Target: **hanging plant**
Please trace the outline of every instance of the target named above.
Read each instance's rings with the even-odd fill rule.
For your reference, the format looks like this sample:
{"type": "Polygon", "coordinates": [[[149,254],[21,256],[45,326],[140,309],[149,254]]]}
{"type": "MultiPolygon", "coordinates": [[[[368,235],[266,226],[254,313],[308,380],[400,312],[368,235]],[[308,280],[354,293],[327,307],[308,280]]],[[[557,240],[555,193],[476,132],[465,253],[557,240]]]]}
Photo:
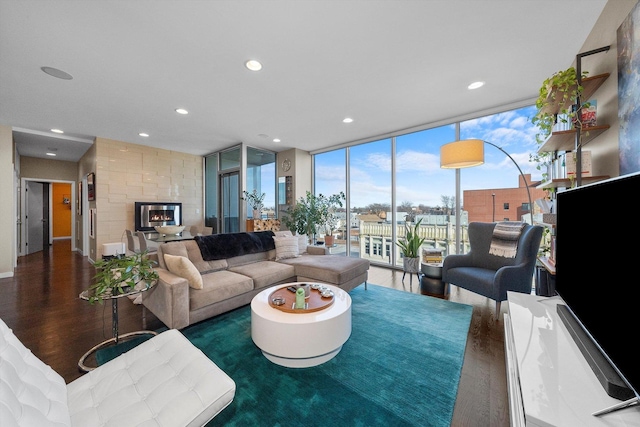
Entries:
{"type": "MultiPolygon", "coordinates": [[[[552,133],[554,125],[559,121],[563,123],[568,123],[572,122],[581,125],[580,114],[581,109],[590,105],[585,102],[580,109],[575,109],[574,105],[578,97],[582,95],[584,88],[578,84],[576,71],[574,67],[571,67],[566,70],[557,72],[543,81],[536,103],[537,112],[531,120],[532,124],[538,127],[540,132],[536,136],[536,140],[539,144],[543,144],[548,137],[552,133]]],[[[588,75],[588,71],[582,71],[582,79],[588,75]]]]}
{"type": "MultiPolygon", "coordinates": [[[[556,123],[570,123],[576,127],[582,127],[581,110],[590,106],[588,102],[582,104],[581,108],[576,109],[575,105],[577,98],[582,96],[584,88],[578,84],[577,73],[573,66],[563,71],[559,71],[543,81],[542,85],[539,90],[539,95],[535,103],[537,111],[531,120],[532,124],[538,127],[538,132],[536,136],[536,141],[541,147],[551,134],[556,123]]],[[[546,167],[550,164],[552,157],[552,152],[537,152],[529,155],[530,162],[536,163],[536,169],[542,171],[543,180],[547,179],[546,167]]],[[[588,71],[582,71],[582,78],[588,77],[588,71]]]]}

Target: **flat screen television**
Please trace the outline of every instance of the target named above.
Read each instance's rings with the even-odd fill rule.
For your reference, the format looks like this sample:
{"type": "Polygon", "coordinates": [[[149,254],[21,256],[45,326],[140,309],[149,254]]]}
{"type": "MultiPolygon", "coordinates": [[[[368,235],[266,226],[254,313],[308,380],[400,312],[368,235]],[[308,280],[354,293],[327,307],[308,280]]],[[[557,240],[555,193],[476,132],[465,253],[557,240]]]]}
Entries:
{"type": "Polygon", "coordinates": [[[640,225],[637,221],[634,200],[640,192],[640,173],[634,173],[559,192],[557,196],[556,269],[556,291],[565,303],[558,306],[558,313],[603,386],[609,395],[632,404],[638,402],[640,387],[640,357],[638,328],[640,317],[640,225]]]}

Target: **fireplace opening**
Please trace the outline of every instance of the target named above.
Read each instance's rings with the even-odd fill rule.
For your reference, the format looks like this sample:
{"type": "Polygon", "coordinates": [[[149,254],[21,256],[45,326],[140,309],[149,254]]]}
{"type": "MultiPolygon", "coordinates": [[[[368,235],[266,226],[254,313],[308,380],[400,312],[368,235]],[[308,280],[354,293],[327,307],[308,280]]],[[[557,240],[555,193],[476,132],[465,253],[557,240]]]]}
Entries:
{"type": "Polygon", "coordinates": [[[135,231],[155,231],[154,226],[177,225],[182,225],[182,219],[181,212],[182,204],[173,202],[135,202],[135,231]]]}

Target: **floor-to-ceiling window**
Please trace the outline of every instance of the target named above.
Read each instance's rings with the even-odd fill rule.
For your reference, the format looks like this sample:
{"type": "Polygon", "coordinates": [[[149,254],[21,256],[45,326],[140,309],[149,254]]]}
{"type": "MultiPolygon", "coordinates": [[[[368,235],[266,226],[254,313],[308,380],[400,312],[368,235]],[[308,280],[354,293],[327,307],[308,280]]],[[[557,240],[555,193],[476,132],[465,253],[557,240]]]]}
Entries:
{"type": "Polygon", "coordinates": [[[218,154],[215,153],[204,158],[205,166],[205,219],[204,217],[206,227],[211,227],[214,234],[218,232],[218,196],[219,192],[218,183],[218,154]]]}
{"type": "Polygon", "coordinates": [[[275,153],[268,151],[246,146],[241,144],[205,157],[205,226],[212,227],[215,233],[224,233],[237,232],[241,230],[244,219],[253,217],[253,210],[247,207],[241,198],[243,189],[249,192],[255,190],[259,193],[265,193],[261,218],[274,218],[276,214],[276,188],[275,153]]]}
{"type": "Polygon", "coordinates": [[[261,214],[261,218],[253,218],[253,214],[252,209],[247,209],[247,217],[255,219],[276,218],[276,184],[275,161],[276,157],[275,153],[251,147],[247,147],[246,190],[250,194],[254,189],[260,194],[265,193],[261,214]]]}
{"type": "MultiPolygon", "coordinates": [[[[537,162],[530,162],[530,158],[535,156],[538,147],[534,137],[538,130],[531,123],[529,118],[536,113],[535,107],[526,107],[466,121],[460,122],[460,139],[481,139],[496,145],[509,153],[513,160],[509,159],[504,153],[489,144],[484,144],[484,164],[471,168],[461,170],[461,190],[476,190],[493,189],[497,191],[484,192],[484,200],[472,199],[475,206],[467,205],[470,221],[486,220],[499,221],[505,220],[518,221],[523,220],[523,213],[528,213],[531,209],[525,192],[519,192],[517,198],[514,192],[502,189],[519,188],[520,173],[513,161],[518,164],[525,174],[536,174],[540,180],[544,170],[536,170],[537,162]],[[486,212],[483,217],[480,212],[486,212]]],[[[542,190],[530,189],[535,200],[542,190]]]]}
{"type": "MultiPolygon", "coordinates": [[[[462,229],[460,246],[463,253],[469,250],[466,234],[467,215],[464,209],[464,200],[456,201],[456,174],[454,170],[440,168],[440,146],[456,139],[455,123],[444,126],[403,134],[381,140],[314,154],[315,169],[314,174],[315,193],[331,194],[344,190],[348,197],[346,217],[350,226],[349,238],[344,240],[351,246],[350,255],[369,258],[373,263],[402,266],[401,254],[394,242],[403,236],[405,223],[421,220],[421,232],[426,239],[423,248],[439,248],[444,255],[455,252],[455,210],[457,201],[463,206],[460,222],[462,229]]],[[[527,107],[460,122],[460,139],[477,138],[493,142],[509,151],[526,173],[530,173],[534,181],[540,179],[541,172],[529,160],[530,154],[536,152],[535,129],[529,119],[535,112],[535,107],[527,107]]],[[[511,162],[497,149],[489,147],[485,149],[485,166],[461,170],[462,189],[518,188],[518,172],[511,162]]]]}
{"type": "Polygon", "coordinates": [[[389,223],[392,203],[392,149],[391,138],[377,141],[357,145],[349,148],[349,163],[350,213],[351,231],[350,236],[351,252],[368,259],[381,263],[392,264],[393,244],[389,223]]]}
{"type": "Polygon", "coordinates": [[[219,153],[220,161],[220,168],[218,176],[219,195],[220,233],[230,233],[240,231],[241,208],[240,206],[241,184],[240,176],[241,170],[242,150],[242,146],[237,146],[219,153]]]}
{"type": "MultiPolygon", "coordinates": [[[[420,220],[420,235],[426,239],[422,248],[436,248],[442,250],[445,257],[454,246],[454,218],[452,208],[455,201],[455,181],[449,172],[440,168],[440,146],[455,139],[455,126],[449,125],[430,129],[401,135],[395,138],[395,192],[396,196],[395,229],[399,240],[405,235],[405,225],[414,224],[420,220]]],[[[396,252],[395,265],[402,266],[401,252],[398,247],[394,246],[396,252]]]]}
{"type": "MultiPolygon", "coordinates": [[[[315,190],[315,194],[322,194],[326,196],[330,196],[341,192],[346,194],[346,149],[339,149],[314,156],[314,162],[315,180],[314,184],[315,190]]],[[[337,210],[338,222],[334,231],[337,233],[334,246],[330,248],[331,253],[340,253],[346,255],[348,230],[349,228],[347,222],[348,215],[345,202],[343,208],[337,210]]],[[[324,239],[326,231],[324,227],[320,227],[317,231],[317,235],[320,239],[324,239]]]]}

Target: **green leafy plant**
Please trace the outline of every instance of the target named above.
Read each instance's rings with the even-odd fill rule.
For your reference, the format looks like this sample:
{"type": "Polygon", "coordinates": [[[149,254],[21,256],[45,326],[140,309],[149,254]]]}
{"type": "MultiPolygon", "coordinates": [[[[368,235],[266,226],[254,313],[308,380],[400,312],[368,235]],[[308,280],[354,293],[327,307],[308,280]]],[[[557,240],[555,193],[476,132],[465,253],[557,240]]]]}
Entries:
{"type": "Polygon", "coordinates": [[[408,224],[405,223],[405,237],[401,240],[395,243],[397,246],[401,248],[404,258],[415,258],[419,257],[419,252],[421,247],[425,240],[425,238],[419,236],[419,231],[422,218],[415,223],[412,229],[408,224]]]}
{"type": "Polygon", "coordinates": [[[147,257],[147,251],[127,256],[121,255],[96,261],[94,265],[97,269],[97,273],[94,277],[94,283],[88,288],[88,300],[92,305],[96,302],[102,303],[104,299],[108,299],[113,295],[120,295],[130,292],[135,289],[147,289],[153,285],[158,279],[158,273],[153,269],[157,262],[147,257]]]}
{"type": "Polygon", "coordinates": [[[246,191],[243,191],[243,197],[240,198],[247,202],[251,206],[253,210],[262,210],[263,204],[264,199],[267,193],[258,194],[257,190],[255,189],[250,193],[246,191]]]}
{"type": "Polygon", "coordinates": [[[332,221],[332,216],[338,208],[343,206],[343,202],[346,198],[343,192],[329,196],[321,194],[316,196],[307,190],[306,196],[299,199],[296,204],[287,210],[283,215],[282,221],[288,229],[295,232],[300,235],[305,234],[309,237],[311,243],[318,227],[326,227],[326,224],[332,221]]]}
{"type": "MultiPolygon", "coordinates": [[[[584,88],[578,84],[577,73],[573,66],[563,71],[559,71],[543,81],[536,103],[537,112],[531,119],[532,124],[538,127],[538,132],[536,136],[536,142],[541,146],[552,133],[554,125],[559,121],[563,123],[574,123],[577,127],[582,127],[581,110],[590,106],[588,102],[582,104],[579,109],[574,108],[577,98],[582,95],[584,88]]],[[[530,161],[537,164],[536,169],[545,170],[552,160],[552,152],[530,153],[530,161]]],[[[583,70],[581,78],[585,78],[589,73],[583,70]]],[[[543,179],[547,179],[546,172],[543,172],[543,179]]]]}

